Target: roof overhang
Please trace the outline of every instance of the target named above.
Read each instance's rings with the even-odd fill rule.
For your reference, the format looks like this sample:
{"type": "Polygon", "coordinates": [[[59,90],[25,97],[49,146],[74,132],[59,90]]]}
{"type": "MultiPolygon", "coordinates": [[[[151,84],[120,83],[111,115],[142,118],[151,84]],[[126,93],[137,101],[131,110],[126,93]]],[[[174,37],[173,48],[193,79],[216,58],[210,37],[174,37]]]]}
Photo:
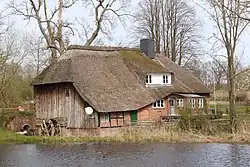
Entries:
{"type": "Polygon", "coordinates": [[[201,98],[205,96],[201,96],[196,94],[175,94],[177,95],[184,96],[182,97],[195,98],[201,98]]]}

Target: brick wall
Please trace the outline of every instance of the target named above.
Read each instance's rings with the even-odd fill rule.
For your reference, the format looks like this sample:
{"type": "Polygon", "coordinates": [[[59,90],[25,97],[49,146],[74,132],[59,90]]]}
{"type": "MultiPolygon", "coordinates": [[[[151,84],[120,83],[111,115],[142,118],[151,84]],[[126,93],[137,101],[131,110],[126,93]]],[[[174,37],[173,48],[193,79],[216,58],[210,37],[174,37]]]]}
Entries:
{"type": "MultiPolygon", "coordinates": [[[[168,116],[170,113],[170,109],[169,100],[170,98],[174,98],[175,108],[175,112],[176,114],[180,111],[190,107],[189,104],[189,98],[187,98],[180,96],[176,95],[172,95],[167,97],[164,99],[165,108],[153,108],[152,104],[149,105],[139,110],[138,109],[137,116],[138,121],[156,121],[160,120],[160,117],[163,116],[168,116]],[[182,107],[177,107],[176,100],[178,98],[182,98],[184,103],[184,106],[182,107]]],[[[116,112],[110,113],[111,124],[110,122],[102,122],[100,123],[100,127],[110,127],[110,123],[111,125],[111,127],[124,126],[132,125],[131,124],[131,120],[130,113],[129,111],[127,112],[116,112]],[[119,118],[117,119],[113,119],[117,117],[119,118]],[[123,119],[123,115],[124,113],[124,117],[123,119]]],[[[195,101],[195,108],[193,108],[193,109],[195,113],[198,113],[199,110],[204,110],[204,108],[200,109],[198,109],[198,98],[196,98],[195,101]]],[[[204,107],[206,107],[205,102],[209,103],[208,102],[209,100],[209,96],[206,96],[204,100],[204,107]]]]}
{"type": "MultiPolygon", "coordinates": [[[[187,106],[189,105],[189,98],[187,98],[180,96],[170,95],[172,96],[169,96],[164,99],[165,107],[166,108],[158,108],[160,109],[154,108],[153,109],[152,104],[147,106],[143,108],[138,111],[138,121],[155,121],[159,120],[161,116],[167,116],[170,114],[170,110],[169,101],[170,97],[175,99],[175,113],[179,113],[177,112],[191,106],[187,106]],[[176,103],[176,99],[178,98],[182,98],[184,102],[184,107],[182,108],[178,108],[176,103]]],[[[195,98],[195,108],[193,108],[194,112],[197,113],[200,109],[198,109],[198,98],[195,98]]],[[[206,106],[207,107],[208,107],[205,103],[209,104],[209,96],[205,96],[204,100],[204,108],[203,108],[200,110],[204,110],[206,106]]]]}
{"type": "Polygon", "coordinates": [[[24,125],[28,125],[31,129],[34,129],[35,127],[35,117],[33,116],[16,116],[11,120],[9,120],[5,122],[5,127],[9,130],[17,132],[21,130],[22,129],[24,125]]]}
{"type": "Polygon", "coordinates": [[[153,109],[152,104],[151,104],[143,108],[138,111],[138,121],[156,121],[160,119],[160,116],[167,116],[169,113],[169,97],[166,97],[164,100],[165,108],[154,108],[153,109]]]}

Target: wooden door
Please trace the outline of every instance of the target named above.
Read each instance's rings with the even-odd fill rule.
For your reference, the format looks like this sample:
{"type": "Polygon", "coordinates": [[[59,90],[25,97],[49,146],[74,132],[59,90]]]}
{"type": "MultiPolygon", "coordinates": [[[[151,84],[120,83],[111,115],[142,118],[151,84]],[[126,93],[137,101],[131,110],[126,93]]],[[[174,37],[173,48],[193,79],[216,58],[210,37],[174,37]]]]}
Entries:
{"type": "Polygon", "coordinates": [[[131,124],[136,124],[137,122],[137,111],[131,111],[130,114],[131,120],[131,124]]]}
{"type": "Polygon", "coordinates": [[[170,115],[175,115],[175,99],[174,98],[170,98],[169,101],[170,111],[170,115]]]}

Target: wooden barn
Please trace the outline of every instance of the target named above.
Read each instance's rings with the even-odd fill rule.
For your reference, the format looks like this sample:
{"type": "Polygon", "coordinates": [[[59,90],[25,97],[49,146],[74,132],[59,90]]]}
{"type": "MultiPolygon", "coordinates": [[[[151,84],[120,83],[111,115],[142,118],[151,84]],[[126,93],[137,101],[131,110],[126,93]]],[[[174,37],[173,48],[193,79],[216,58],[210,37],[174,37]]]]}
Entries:
{"type": "Polygon", "coordinates": [[[177,65],[168,58],[154,52],[154,44],[152,40],[146,39],[141,40],[141,49],[110,47],[86,47],[74,45],[70,46],[65,54],[47,68],[33,81],[35,98],[37,124],[40,125],[42,120],[64,118],[65,121],[63,126],[67,129],[94,129],[127,126],[143,121],[157,121],[166,116],[173,115],[177,115],[180,110],[184,111],[187,108],[191,108],[196,113],[204,110],[209,99],[210,91],[193,75],[177,65]],[[94,109],[87,115],[86,108],[94,109]]]}

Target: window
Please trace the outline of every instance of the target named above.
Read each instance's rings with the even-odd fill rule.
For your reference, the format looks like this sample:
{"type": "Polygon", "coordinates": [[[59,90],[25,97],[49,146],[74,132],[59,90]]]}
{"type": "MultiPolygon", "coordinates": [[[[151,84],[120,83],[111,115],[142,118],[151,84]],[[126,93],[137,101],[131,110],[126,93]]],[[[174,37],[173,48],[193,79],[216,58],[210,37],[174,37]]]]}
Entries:
{"type": "Polygon", "coordinates": [[[182,99],[177,99],[177,107],[183,107],[184,105],[184,100],[182,99]]]}
{"type": "Polygon", "coordinates": [[[168,83],[168,76],[167,75],[163,75],[163,83],[166,84],[168,83]]]}
{"type": "Polygon", "coordinates": [[[66,87],[65,92],[66,97],[69,97],[70,95],[70,90],[71,89],[67,88],[66,87]]]}
{"type": "Polygon", "coordinates": [[[203,102],[203,98],[198,98],[198,108],[203,108],[204,106],[203,102]]]}
{"type": "Polygon", "coordinates": [[[109,120],[109,113],[101,113],[100,116],[100,122],[109,122],[110,118],[109,120]]]}
{"type": "Polygon", "coordinates": [[[195,98],[191,98],[190,101],[191,107],[194,108],[195,108],[195,98]]]}
{"type": "Polygon", "coordinates": [[[164,101],[162,98],[161,100],[155,101],[153,104],[153,108],[164,108],[164,106],[165,108],[164,101]]]}
{"type": "Polygon", "coordinates": [[[152,76],[150,75],[146,75],[146,83],[152,83],[152,76]]]}

